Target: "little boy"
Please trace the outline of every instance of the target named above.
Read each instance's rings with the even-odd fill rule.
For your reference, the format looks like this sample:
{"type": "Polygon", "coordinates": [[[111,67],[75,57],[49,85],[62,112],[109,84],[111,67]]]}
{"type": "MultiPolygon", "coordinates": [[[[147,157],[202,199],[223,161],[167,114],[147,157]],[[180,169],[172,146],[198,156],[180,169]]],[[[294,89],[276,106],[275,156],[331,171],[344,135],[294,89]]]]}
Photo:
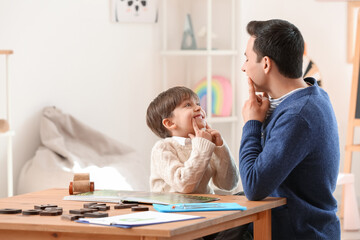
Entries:
{"type": "Polygon", "coordinates": [[[231,190],[237,186],[239,179],[239,173],[229,149],[218,131],[209,127],[205,120],[205,111],[200,107],[199,98],[191,89],[184,87],[173,87],[159,94],[150,104],[147,110],[146,122],[150,129],[158,136],[162,138],[154,146],[152,150],[151,159],[150,189],[154,192],[168,192],[209,194],[214,193],[214,191],[209,184],[211,179],[218,189],[231,190]]]}

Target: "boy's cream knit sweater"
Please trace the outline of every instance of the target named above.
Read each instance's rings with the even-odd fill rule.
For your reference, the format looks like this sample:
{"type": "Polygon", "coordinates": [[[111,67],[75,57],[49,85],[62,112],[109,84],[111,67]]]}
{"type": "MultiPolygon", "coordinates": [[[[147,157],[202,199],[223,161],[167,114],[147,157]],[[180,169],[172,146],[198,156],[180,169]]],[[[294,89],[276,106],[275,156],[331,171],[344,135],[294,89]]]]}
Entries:
{"type": "Polygon", "coordinates": [[[153,147],[151,157],[151,165],[150,188],[152,192],[168,192],[191,193],[201,193],[205,194],[214,193],[213,189],[208,185],[211,179],[216,187],[226,190],[231,190],[237,186],[239,179],[239,172],[235,164],[232,156],[226,143],[224,142],[223,146],[218,147],[210,141],[204,138],[196,137],[192,139],[188,138],[185,141],[185,145],[181,145],[178,141],[170,137],[158,141],[153,147]]]}

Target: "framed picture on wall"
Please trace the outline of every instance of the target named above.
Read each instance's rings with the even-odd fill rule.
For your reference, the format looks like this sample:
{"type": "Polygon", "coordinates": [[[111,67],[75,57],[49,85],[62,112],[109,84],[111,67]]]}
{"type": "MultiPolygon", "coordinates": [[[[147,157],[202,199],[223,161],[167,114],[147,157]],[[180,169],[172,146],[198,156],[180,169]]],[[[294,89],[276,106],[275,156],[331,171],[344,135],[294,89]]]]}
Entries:
{"type": "Polygon", "coordinates": [[[129,23],[133,22],[142,23],[153,23],[157,22],[158,14],[158,0],[110,0],[111,20],[118,23],[129,23]]]}
{"type": "Polygon", "coordinates": [[[354,62],[353,61],[354,54],[355,48],[355,42],[357,17],[359,13],[360,7],[360,1],[349,1],[348,3],[347,16],[347,22],[348,20],[347,27],[347,61],[350,63],[354,62]]]}

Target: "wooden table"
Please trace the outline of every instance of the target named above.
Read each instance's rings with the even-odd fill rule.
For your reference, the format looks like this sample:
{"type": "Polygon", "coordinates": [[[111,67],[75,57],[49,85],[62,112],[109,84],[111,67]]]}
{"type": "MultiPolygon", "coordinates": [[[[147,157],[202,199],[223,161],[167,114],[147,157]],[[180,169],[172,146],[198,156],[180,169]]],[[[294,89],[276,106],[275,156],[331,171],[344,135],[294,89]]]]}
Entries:
{"type": "MultiPolygon", "coordinates": [[[[249,201],[243,196],[228,196],[214,195],[220,198],[220,202],[236,202],[243,206],[247,207],[247,211],[231,211],[187,212],[183,214],[203,216],[207,218],[200,219],[136,227],[128,229],[80,223],[62,220],[60,216],[27,216],[20,214],[0,214],[0,239],[32,239],[36,240],[45,239],[71,239],[82,240],[101,239],[152,240],[179,239],[183,240],[188,239],[193,239],[231,228],[251,222],[254,222],[254,236],[255,240],[266,239],[271,239],[271,209],[286,204],[286,199],[282,198],[268,198],[262,201],[249,201]]],[[[23,210],[33,209],[34,205],[51,204],[55,204],[63,208],[65,215],[71,209],[78,209],[83,207],[83,202],[77,201],[64,201],[63,197],[69,194],[67,189],[50,189],[48,190],[20,195],[12,197],[0,199],[0,209],[7,208],[19,208],[23,210]]],[[[130,209],[122,209],[116,210],[111,206],[111,210],[107,211],[110,216],[132,213],[130,209]]],[[[152,205],[149,210],[153,210],[152,205]]]]}

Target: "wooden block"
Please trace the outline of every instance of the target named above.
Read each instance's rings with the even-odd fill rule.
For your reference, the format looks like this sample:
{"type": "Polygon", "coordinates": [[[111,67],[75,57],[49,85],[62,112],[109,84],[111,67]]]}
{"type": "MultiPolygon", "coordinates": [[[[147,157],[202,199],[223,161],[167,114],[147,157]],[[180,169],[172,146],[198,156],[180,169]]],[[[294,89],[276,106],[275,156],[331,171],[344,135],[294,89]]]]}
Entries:
{"type": "Polygon", "coordinates": [[[0,214],[15,214],[20,213],[23,211],[20,209],[16,209],[7,208],[3,209],[0,209],[0,214]]]}
{"type": "Polygon", "coordinates": [[[95,203],[97,204],[93,204],[92,206],[107,206],[106,203],[95,203]]]}
{"type": "Polygon", "coordinates": [[[83,208],[81,209],[75,209],[69,210],[69,213],[72,214],[80,214],[91,213],[97,211],[97,209],[83,208]]]}
{"type": "Polygon", "coordinates": [[[50,211],[55,210],[60,212],[63,213],[63,208],[59,207],[47,207],[43,210],[48,211],[50,211]]]}
{"type": "Polygon", "coordinates": [[[121,204],[114,205],[114,209],[123,209],[130,208],[135,206],[139,206],[138,205],[137,203],[130,203],[124,204],[126,203],[119,203],[121,204]]]}
{"type": "Polygon", "coordinates": [[[26,210],[22,211],[22,214],[25,215],[39,215],[42,210],[40,209],[28,209],[30,210],[26,210]]]}
{"type": "Polygon", "coordinates": [[[72,221],[76,220],[80,218],[82,218],[85,216],[82,214],[65,214],[61,216],[61,219],[64,220],[72,221]]]}
{"type": "Polygon", "coordinates": [[[48,207],[50,207],[55,208],[59,206],[52,204],[46,204],[44,205],[36,205],[35,204],[34,209],[39,209],[43,210],[48,207]]]}
{"type": "Polygon", "coordinates": [[[95,205],[88,207],[91,209],[96,209],[100,211],[106,211],[110,209],[110,206],[104,205],[95,205]]]}
{"type": "Polygon", "coordinates": [[[97,205],[99,203],[93,202],[89,202],[91,203],[84,203],[83,206],[84,208],[88,208],[93,205],[97,205]]]}
{"type": "Polygon", "coordinates": [[[99,210],[95,208],[81,208],[83,209],[79,209],[85,211],[84,214],[86,212],[90,212],[90,213],[94,212],[98,212],[99,210]]]}
{"type": "Polygon", "coordinates": [[[40,212],[39,215],[42,216],[56,216],[61,215],[61,212],[60,212],[56,210],[50,210],[48,211],[44,210],[40,212]]]}
{"type": "Polygon", "coordinates": [[[108,213],[100,212],[96,212],[92,213],[85,213],[84,216],[85,217],[95,218],[108,217],[108,213]]]}
{"type": "Polygon", "coordinates": [[[150,209],[148,207],[140,206],[135,206],[130,208],[132,209],[130,210],[135,211],[147,211],[150,209]]]}

